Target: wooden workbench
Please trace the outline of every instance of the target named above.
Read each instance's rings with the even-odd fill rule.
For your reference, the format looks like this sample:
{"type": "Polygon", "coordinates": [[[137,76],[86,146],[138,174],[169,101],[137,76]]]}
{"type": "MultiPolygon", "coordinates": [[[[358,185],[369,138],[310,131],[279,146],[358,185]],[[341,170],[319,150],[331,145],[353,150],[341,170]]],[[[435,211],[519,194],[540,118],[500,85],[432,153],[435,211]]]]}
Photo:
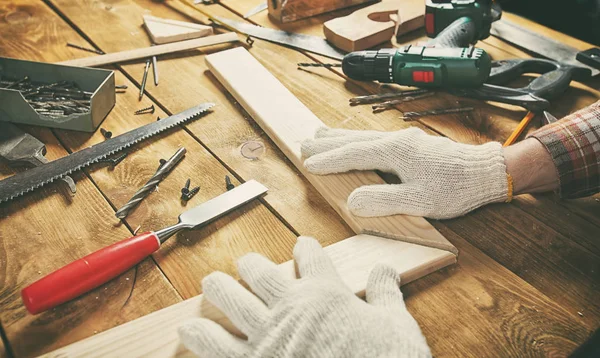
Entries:
{"type": "MultiPolygon", "coordinates": [[[[207,70],[203,56],[233,46],[223,45],[159,58],[160,84],[156,88],[149,77],[147,94],[140,104],[137,98],[145,61],[107,67],[115,70],[116,83],[130,86],[125,94],[117,94],[117,104],[102,125],[116,135],[203,102],[217,102],[214,113],[137,146],[127,159],[113,169],[96,165],[74,175],[79,190],[71,199],[60,181],[0,206],[0,357],[29,357],[48,352],[199,294],[201,278],[217,269],[235,276],[235,259],[251,251],[259,252],[279,263],[290,259],[296,235],[313,235],[325,246],[354,235],[350,229],[207,70]],[[152,230],[171,224],[184,208],[178,193],[187,178],[203,189],[186,206],[191,207],[223,192],[226,173],[237,181],[255,179],[269,187],[269,195],[199,230],[180,234],[134,269],[74,301],[35,317],[28,314],[20,299],[20,290],[45,274],[84,255],[130,235],[135,229],[152,230]],[[113,214],[154,172],[160,158],[167,158],[182,146],[189,150],[184,160],[122,224],[113,214]],[[134,116],[132,112],[153,103],[159,109],[154,115],[134,116]]],[[[510,204],[493,204],[461,218],[430,222],[460,250],[458,263],[403,287],[408,308],[420,325],[435,356],[564,356],[586,340],[600,324],[600,196],[563,202],[551,193],[542,195],[522,195],[510,204]]],[[[141,25],[143,14],[188,21],[207,20],[169,0],[165,4],[149,0],[22,0],[0,2],[0,55],[23,59],[53,62],[94,55],[64,46],[67,42],[96,47],[108,53],[150,45],[150,40],[141,25]]],[[[329,126],[358,129],[397,130],[414,125],[468,144],[505,140],[525,113],[519,108],[494,106],[441,94],[432,99],[407,103],[403,108],[412,111],[472,102],[478,110],[470,116],[452,115],[428,118],[410,123],[398,119],[400,112],[394,110],[373,114],[368,106],[348,107],[349,97],[380,92],[377,84],[350,82],[328,69],[297,70],[296,63],[325,59],[257,40],[249,51],[329,126]]],[[[46,143],[51,161],[103,140],[102,135],[27,127],[27,131],[46,143]]],[[[577,83],[549,109],[558,118],[598,100],[600,83],[597,79],[584,84],[577,83]]],[[[270,21],[265,11],[251,18],[255,24],[321,36],[323,22],[352,10],[345,10],[280,26],[270,21]]],[[[222,0],[220,5],[201,5],[208,13],[236,19],[263,0],[222,0]]],[[[528,55],[491,37],[480,43],[496,60],[528,55]]],[[[583,42],[505,13],[506,17],[583,50],[592,46],[583,42]]],[[[14,171],[1,162],[0,177],[12,175],[14,171]]],[[[424,33],[407,34],[404,43],[418,40],[424,33]]]]}

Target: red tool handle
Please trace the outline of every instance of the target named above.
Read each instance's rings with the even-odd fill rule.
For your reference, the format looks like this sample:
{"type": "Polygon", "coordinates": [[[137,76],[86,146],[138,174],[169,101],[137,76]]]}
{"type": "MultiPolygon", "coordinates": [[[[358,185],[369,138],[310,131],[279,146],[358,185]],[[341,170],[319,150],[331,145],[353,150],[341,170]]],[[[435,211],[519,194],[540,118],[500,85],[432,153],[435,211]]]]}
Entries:
{"type": "Polygon", "coordinates": [[[121,241],[90,254],[53,272],[25,288],[21,292],[22,299],[28,311],[32,314],[40,313],[79,296],[119,275],[135,265],[158,249],[160,245],[160,241],[154,232],[147,232],[121,241]]]}

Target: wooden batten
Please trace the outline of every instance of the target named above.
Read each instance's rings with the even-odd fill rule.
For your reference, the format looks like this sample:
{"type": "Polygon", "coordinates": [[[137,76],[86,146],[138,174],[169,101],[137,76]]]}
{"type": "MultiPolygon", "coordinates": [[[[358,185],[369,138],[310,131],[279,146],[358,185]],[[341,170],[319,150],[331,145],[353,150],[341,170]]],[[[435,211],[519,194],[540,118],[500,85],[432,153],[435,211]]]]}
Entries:
{"type": "Polygon", "coordinates": [[[187,22],[161,18],[149,15],[144,15],[143,18],[145,27],[153,43],[158,44],[162,44],[198,38],[213,35],[213,27],[187,22]]]}

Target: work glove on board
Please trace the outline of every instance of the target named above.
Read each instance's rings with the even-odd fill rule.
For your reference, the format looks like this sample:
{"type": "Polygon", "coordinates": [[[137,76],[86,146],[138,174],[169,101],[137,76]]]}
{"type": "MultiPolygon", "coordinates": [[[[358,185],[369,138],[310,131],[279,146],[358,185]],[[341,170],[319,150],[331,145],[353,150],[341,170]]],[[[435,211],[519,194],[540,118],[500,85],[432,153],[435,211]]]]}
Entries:
{"type": "Polygon", "coordinates": [[[404,214],[439,219],[451,218],[463,215],[481,206],[495,202],[509,201],[512,197],[512,179],[507,175],[502,146],[497,142],[475,145],[457,143],[447,138],[429,135],[420,129],[415,127],[394,132],[364,131],[324,128],[317,130],[315,138],[302,143],[302,153],[305,158],[305,167],[312,173],[320,175],[358,170],[377,170],[396,174],[403,184],[388,184],[363,186],[353,191],[348,199],[348,207],[353,214],[366,217],[404,214]]]}
{"type": "Polygon", "coordinates": [[[199,318],[191,320],[179,328],[179,334],[183,343],[189,350],[202,357],[425,357],[432,357],[429,348],[417,323],[407,310],[399,286],[399,275],[392,267],[382,265],[376,266],[369,275],[366,291],[366,302],[359,298],[343,283],[332,262],[315,238],[299,237],[293,253],[301,279],[292,280],[284,277],[275,264],[259,254],[248,254],[238,261],[239,274],[257,296],[247,290],[230,276],[216,271],[202,280],[204,297],[217,306],[248,339],[237,338],[213,321],[199,318]]]}

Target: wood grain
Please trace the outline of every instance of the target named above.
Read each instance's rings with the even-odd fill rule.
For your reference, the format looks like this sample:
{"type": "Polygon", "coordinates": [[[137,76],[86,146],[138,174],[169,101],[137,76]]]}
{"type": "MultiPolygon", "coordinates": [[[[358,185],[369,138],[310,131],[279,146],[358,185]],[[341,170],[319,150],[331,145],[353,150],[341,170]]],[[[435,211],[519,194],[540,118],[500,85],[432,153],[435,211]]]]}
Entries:
{"type": "Polygon", "coordinates": [[[179,41],[186,40],[213,35],[213,27],[186,22],[160,18],[149,15],[144,15],[143,18],[145,27],[154,44],[162,44],[179,41]]]}
{"type": "Polygon", "coordinates": [[[302,141],[313,138],[317,129],[325,125],[317,117],[253,57],[244,48],[236,48],[207,56],[206,61],[211,71],[260,126],[265,130],[287,157],[318,190],[356,233],[370,233],[389,238],[450,251],[456,254],[456,249],[432,228],[426,220],[422,218],[398,215],[381,218],[360,218],[351,214],[346,206],[347,199],[351,192],[359,186],[385,183],[375,172],[355,172],[324,176],[313,175],[304,168],[300,147],[302,141]]]}
{"type": "Polygon", "coordinates": [[[290,22],[328,12],[362,4],[372,2],[378,0],[270,0],[268,3],[268,12],[271,17],[277,21],[283,23],[290,22]]]}
{"type": "Polygon", "coordinates": [[[359,9],[349,15],[333,19],[323,23],[323,31],[326,38],[334,46],[349,52],[368,49],[380,44],[390,42],[394,35],[401,36],[424,26],[425,7],[421,0],[412,0],[400,2],[392,0],[383,0],[382,2],[359,9]]]}
{"type": "Polygon", "coordinates": [[[58,62],[58,64],[81,67],[93,67],[125,62],[133,60],[146,58],[159,55],[170,54],[182,51],[204,47],[231,42],[239,41],[236,33],[226,33],[197,39],[182,41],[149,47],[123,51],[90,57],[86,57],[78,59],[58,62]]]}
{"type": "MultiPolygon", "coordinates": [[[[177,329],[183,321],[195,317],[203,317],[218,322],[231,332],[241,336],[241,334],[216,307],[200,295],[193,298],[118,327],[95,337],[87,339],[51,353],[48,357],[64,355],[71,357],[95,356],[144,357],[160,357],[187,356],[191,354],[182,346],[177,333],[177,329]]],[[[329,246],[325,248],[326,253],[330,256],[343,282],[354,292],[363,298],[368,276],[372,268],[379,263],[384,263],[393,267],[400,273],[402,282],[407,283],[421,276],[421,272],[431,272],[455,262],[455,256],[449,252],[368,235],[358,235],[329,246]],[[397,260],[402,256],[405,260],[397,260]]],[[[296,270],[293,261],[288,261],[279,265],[282,274],[291,279],[296,279],[296,270]]]]}

